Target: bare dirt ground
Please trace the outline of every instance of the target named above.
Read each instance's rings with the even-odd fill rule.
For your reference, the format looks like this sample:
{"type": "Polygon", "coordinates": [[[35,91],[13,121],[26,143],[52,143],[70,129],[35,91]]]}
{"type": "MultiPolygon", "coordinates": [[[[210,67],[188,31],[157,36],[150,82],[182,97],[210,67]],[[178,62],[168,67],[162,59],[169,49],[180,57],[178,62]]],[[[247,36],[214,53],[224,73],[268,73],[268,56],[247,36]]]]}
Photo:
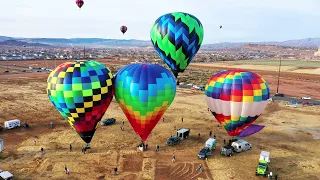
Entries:
{"type": "MultiPolygon", "coordinates": [[[[280,73],[279,92],[286,94],[284,95],[300,98],[303,96],[309,96],[313,98],[318,100],[320,99],[320,95],[319,91],[320,87],[320,74],[309,74],[293,72],[285,71],[280,73]]],[[[263,77],[268,83],[270,87],[271,93],[276,93],[278,77],[278,72],[274,71],[271,71],[271,67],[266,66],[268,70],[264,70],[254,69],[254,67],[259,65],[235,66],[230,66],[227,64],[223,64],[221,63],[217,65],[197,64],[193,63],[187,68],[194,69],[212,69],[216,70],[237,69],[245,69],[250,70],[257,73],[263,77]]],[[[273,69],[277,69],[278,67],[272,66],[273,69]]]]}
{"type": "MultiPolygon", "coordinates": [[[[254,176],[261,150],[269,151],[271,155],[270,169],[274,174],[278,174],[279,179],[311,179],[320,179],[320,142],[317,138],[320,132],[320,116],[319,107],[304,107],[294,108],[286,107],[281,103],[274,102],[269,104],[264,114],[257,120],[257,124],[262,124],[266,126],[262,131],[244,139],[253,144],[253,150],[237,154],[230,158],[219,155],[219,149],[223,144],[223,139],[229,139],[225,130],[217,128],[217,122],[207,110],[204,95],[198,92],[179,89],[173,103],[164,115],[165,121],[160,121],[153,131],[147,142],[151,150],[144,152],[138,152],[135,147],[139,142],[139,136],[135,134],[120,108],[114,99],[104,117],[114,117],[118,120],[114,126],[99,126],[91,144],[92,149],[88,150],[86,154],[81,154],[81,146],[85,144],[78,135],[54,108],[47,97],[45,89],[48,73],[27,73],[20,74],[0,75],[0,122],[2,126],[5,120],[19,119],[23,122],[28,122],[31,127],[27,129],[22,128],[0,132],[0,139],[4,139],[5,151],[0,154],[0,169],[7,170],[13,173],[16,179],[30,180],[55,179],[115,179],[136,180],[147,179],[166,180],[175,179],[179,180],[200,179],[228,179],[251,180],[264,178],[254,176]],[[210,129],[217,135],[217,149],[207,161],[197,160],[197,154],[209,136],[210,129]],[[178,128],[191,128],[191,137],[173,148],[165,145],[167,138],[175,134],[174,125],[178,128]],[[70,167],[71,175],[66,175],[64,171],[64,165],[70,167]],[[119,175],[115,176],[111,173],[116,166],[119,170],[119,175]],[[200,174],[196,169],[201,162],[204,169],[200,174]],[[125,120],[125,131],[120,130],[121,120],[125,120]],[[49,121],[55,122],[55,129],[49,129],[49,121]],[[172,164],[171,159],[173,152],[178,160],[172,164]],[[161,146],[160,152],[154,152],[156,144],[161,146]],[[69,144],[73,145],[73,152],[69,152],[69,144]],[[40,151],[42,146],[45,150],[43,155],[40,151]],[[184,116],[184,123],[181,122],[180,118],[184,116]],[[201,133],[200,139],[197,134],[201,133]],[[36,139],[37,143],[32,142],[36,139]]],[[[299,86],[291,91],[298,90],[299,86]]],[[[274,89],[274,84],[269,85],[274,89]]]]}

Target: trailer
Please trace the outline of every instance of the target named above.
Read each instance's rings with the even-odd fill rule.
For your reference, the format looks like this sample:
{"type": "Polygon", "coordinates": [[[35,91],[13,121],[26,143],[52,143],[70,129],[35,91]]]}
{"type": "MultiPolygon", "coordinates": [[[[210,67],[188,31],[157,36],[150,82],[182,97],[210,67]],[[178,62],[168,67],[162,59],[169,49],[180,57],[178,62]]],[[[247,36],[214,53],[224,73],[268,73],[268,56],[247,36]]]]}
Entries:
{"type": "Polygon", "coordinates": [[[16,119],[13,120],[5,121],[4,125],[6,129],[11,129],[15,128],[20,127],[20,120],[16,119]]]}
{"type": "Polygon", "coordinates": [[[207,147],[211,150],[215,150],[216,148],[216,140],[212,138],[210,138],[206,141],[205,146],[206,147],[207,147]]]}
{"type": "Polygon", "coordinates": [[[179,129],[177,132],[177,138],[178,136],[181,140],[186,139],[188,138],[190,133],[190,129],[179,129]]]}
{"type": "Polygon", "coordinates": [[[270,158],[270,152],[265,151],[261,151],[260,157],[259,160],[264,160],[269,163],[270,163],[270,161],[269,156],[270,158]]]}
{"type": "Polygon", "coordinates": [[[0,152],[4,151],[4,142],[1,138],[0,141],[0,152]]]}
{"type": "Polygon", "coordinates": [[[232,142],[231,146],[233,147],[235,152],[241,152],[246,151],[252,148],[252,145],[248,143],[248,142],[241,139],[239,140],[238,140],[234,142],[232,142]]]}

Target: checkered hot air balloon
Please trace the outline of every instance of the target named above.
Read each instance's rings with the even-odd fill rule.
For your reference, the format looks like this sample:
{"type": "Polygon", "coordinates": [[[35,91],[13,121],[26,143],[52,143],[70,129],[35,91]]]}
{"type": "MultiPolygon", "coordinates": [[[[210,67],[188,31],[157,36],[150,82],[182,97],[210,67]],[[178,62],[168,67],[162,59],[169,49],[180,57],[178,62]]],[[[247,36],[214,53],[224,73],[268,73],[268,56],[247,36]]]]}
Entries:
{"type": "Polygon", "coordinates": [[[97,124],[103,116],[111,102],[114,93],[113,84],[113,76],[110,70],[105,66],[98,62],[92,60],[88,61],[83,61],[67,62],[60,65],[53,71],[50,74],[47,81],[47,93],[53,105],[78,133],[82,139],[86,142],[88,147],[95,132],[97,124]]]}
{"type": "Polygon", "coordinates": [[[230,136],[246,136],[260,131],[263,127],[254,125],[250,126],[264,111],[270,96],[270,91],[267,82],[261,77],[255,73],[244,70],[228,70],[219,72],[212,76],[206,85],[205,89],[206,101],[209,108],[212,113],[217,120],[224,128],[230,136]],[[245,130],[251,131],[245,133],[245,135],[240,134],[245,130]]]}
{"type": "Polygon", "coordinates": [[[119,71],[115,77],[115,97],[117,101],[136,133],[140,135],[141,139],[145,141],[151,132],[174,99],[176,92],[176,88],[175,79],[172,73],[164,67],[154,64],[132,64],[126,66],[119,70],[119,71]]]}
{"type": "Polygon", "coordinates": [[[151,40],[155,49],[157,53],[161,58],[171,69],[176,78],[179,72],[183,72],[189,64],[193,59],[198,51],[202,43],[204,34],[203,27],[200,21],[194,16],[190,14],[181,12],[175,12],[166,14],[158,18],[155,22],[151,30],[151,40]]]}

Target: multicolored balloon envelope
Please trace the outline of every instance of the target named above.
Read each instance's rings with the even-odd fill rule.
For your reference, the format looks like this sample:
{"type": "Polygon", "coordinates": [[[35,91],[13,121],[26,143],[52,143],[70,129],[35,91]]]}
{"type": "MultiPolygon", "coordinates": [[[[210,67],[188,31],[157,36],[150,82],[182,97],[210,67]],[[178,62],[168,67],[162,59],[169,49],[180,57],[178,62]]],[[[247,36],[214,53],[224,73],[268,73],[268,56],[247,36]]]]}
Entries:
{"type": "MultiPolygon", "coordinates": [[[[255,73],[244,70],[229,70],[219,72],[212,76],[206,85],[205,89],[206,101],[210,110],[219,123],[223,126],[230,136],[239,136],[241,132],[253,123],[264,111],[270,96],[270,91],[267,82],[261,77],[255,73]]],[[[247,129],[247,132],[241,134],[242,137],[253,134],[259,131],[264,127],[261,126],[254,126],[247,129]]]]}
{"type": "Polygon", "coordinates": [[[120,31],[124,34],[127,30],[127,26],[121,26],[120,29],[120,31]]]}
{"type": "Polygon", "coordinates": [[[172,73],[163,67],[155,64],[132,64],[122,68],[115,77],[115,97],[134,130],[145,142],[149,135],[160,119],[172,102],[176,93],[176,88],[175,79],[172,73]]]}
{"type": "Polygon", "coordinates": [[[47,93],[51,102],[52,102],[54,106],[78,133],[83,140],[87,143],[90,143],[95,132],[97,123],[99,122],[110,104],[114,94],[113,83],[113,76],[110,70],[105,66],[95,61],[91,60],[87,61],[67,62],[60,65],[53,71],[50,74],[47,81],[47,93]]]}
{"type": "Polygon", "coordinates": [[[179,72],[183,72],[189,64],[193,59],[198,51],[202,43],[204,34],[203,27],[200,21],[194,16],[190,14],[181,12],[175,12],[166,14],[158,18],[155,22],[151,30],[150,36],[154,47],[157,53],[161,58],[171,69],[176,78],[179,72]]]}
{"type": "Polygon", "coordinates": [[[76,0],[77,7],[78,6],[81,10],[81,8],[84,4],[84,1],[82,0],[76,0]]]}

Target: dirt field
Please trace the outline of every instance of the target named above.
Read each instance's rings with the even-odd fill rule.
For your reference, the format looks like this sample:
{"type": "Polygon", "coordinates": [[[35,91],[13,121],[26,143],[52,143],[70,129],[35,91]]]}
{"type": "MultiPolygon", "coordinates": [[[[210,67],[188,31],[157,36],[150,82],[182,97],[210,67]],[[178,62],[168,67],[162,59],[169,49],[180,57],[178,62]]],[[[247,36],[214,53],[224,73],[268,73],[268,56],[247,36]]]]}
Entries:
{"type": "MultiPolygon", "coordinates": [[[[224,129],[217,129],[217,122],[207,111],[207,107],[203,94],[186,90],[179,89],[173,103],[164,115],[165,121],[160,121],[147,141],[151,150],[142,153],[135,150],[139,140],[139,136],[135,134],[118,105],[114,99],[104,117],[114,117],[118,120],[114,126],[99,126],[91,144],[92,149],[88,150],[86,155],[81,153],[81,146],[85,144],[78,135],[54,108],[50,102],[45,92],[47,73],[26,73],[24,74],[0,75],[0,124],[7,120],[19,119],[23,122],[28,122],[31,127],[27,129],[22,128],[13,130],[0,131],[0,138],[4,139],[5,151],[0,154],[0,169],[7,170],[13,173],[17,179],[27,180],[60,179],[117,179],[134,180],[149,179],[164,180],[214,179],[221,180],[228,179],[251,180],[264,178],[254,176],[261,150],[269,151],[271,155],[270,169],[274,174],[278,174],[279,179],[311,179],[320,179],[320,142],[319,138],[320,130],[320,107],[304,107],[294,108],[286,107],[280,103],[274,102],[269,104],[264,114],[257,120],[257,124],[263,124],[267,127],[259,133],[244,139],[253,144],[253,150],[237,154],[230,158],[219,155],[219,149],[223,144],[223,139],[229,139],[224,129]],[[196,155],[204,145],[211,129],[217,136],[217,149],[208,161],[198,160],[196,155]],[[191,128],[191,137],[173,148],[165,145],[166,139],[175,133],[174,126],[178,128],[191,128]],[[64,171],[64,164],[71,168],[71,176],[66,175],[64,171]],[[201,162],[204,168],[204,172],[200,173],[195,170],[201,162]],[[111,173],[116,166],[119,170],[119,175],[115,176],[111,173]],[[125,131],[120,130],[121,120],[125,120],[125,131]],[[49,129],[49,121],[55,122],[55,129],[49,129]],[[172,164],[171,159],[173,152],[178,160],[172,164]],[[154,152],[156,144],[161,146],[160,152],[154,152]],[[69,144],[73,145],[73,152],[69,152],[69,144]],[[44,150],[44,155],[40,151],[42,146],[44,150]],[[184,123],[179,119],[184,116],[184,123]],[[198,133],[201,133],[201,139],[198,138],[198,133]],[[36,139],[37,143],[32,142],[36,139]]],[[[275,84],[271,83],[270,87],[274,89],[275,84]]],[[[294,92],[299,88],[294,88],[294,92]]]]}
{"type": "MultiPolygon", "coordinates": [[[[311,67],[299,67],[297,62],[297,67],[282,66],[281,68],[282,70],[280,75],[279,92],[289,96],[300,98],[303,96],[309,96],[315,99],[320,100],[320,95],[319,91],[320,87],[320,68],[315,69],[311,67]],[[299,70],[292,70],[297,69],[299,70]]],[[[206,64],[194,63],[190,64],[188,68],[193,69],[225,70],[228,69],[245,69],[250,70],[257,73],[263,77],[267,81],[270,86],[271,93],[276,93],[277,84],[278,78],[278,66],[266,65],[244,64],[239,64],[242,62],[226,62],[224,63],[218,63],[206,64]]]]}

